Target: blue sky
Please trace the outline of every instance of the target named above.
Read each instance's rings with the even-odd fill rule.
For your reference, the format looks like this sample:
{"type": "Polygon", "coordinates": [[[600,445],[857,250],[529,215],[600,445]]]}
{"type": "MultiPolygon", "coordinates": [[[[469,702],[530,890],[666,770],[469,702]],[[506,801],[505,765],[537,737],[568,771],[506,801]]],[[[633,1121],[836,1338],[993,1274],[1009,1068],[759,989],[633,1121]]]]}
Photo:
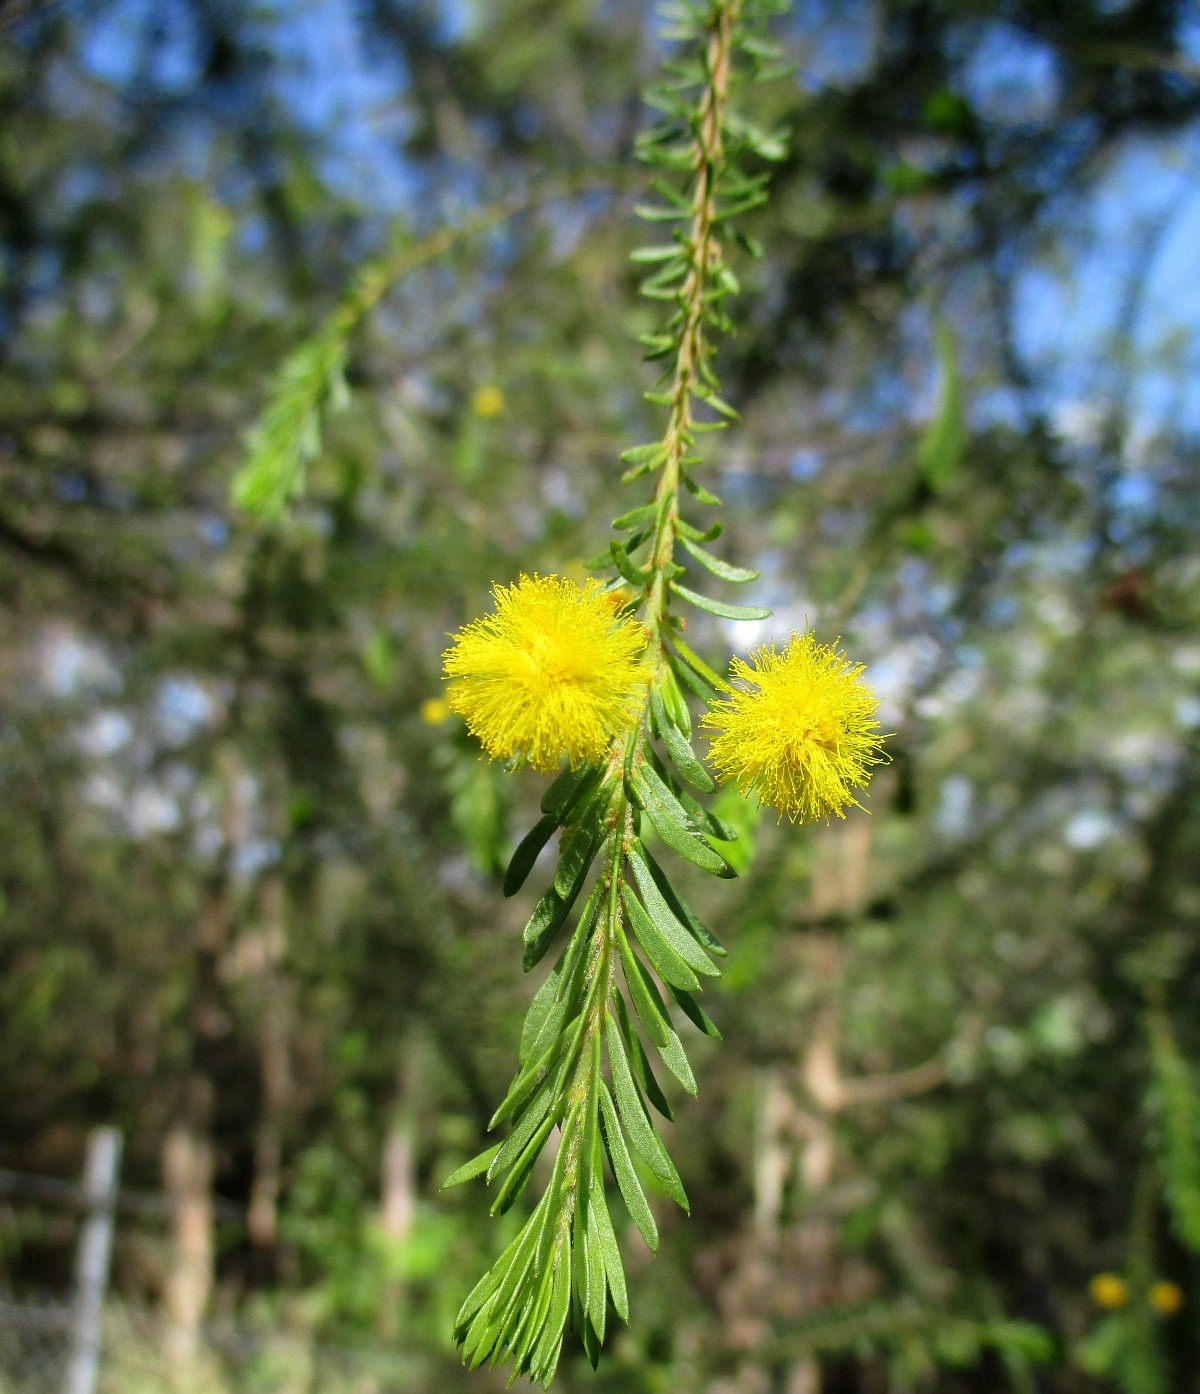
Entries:
{"type": "MultiPolygon", "coordinates": [[[[1133,278],[1145,276],[1132,333],[1139,365],[1133,397],[1136,435],[1146,436],[1165,425],[1200,433],[1200,393],[1191,390],[1200,362],[1200,128],[1166,140],[1131,140],[1118,151],[1087,196],[1068,209],[1054,205],[1046,233],[1069,211],[1070,243],[1049,238],[1027,258],[1017,279],[1017,342],[1066,431],[1087,431],[1087,406],[1108,399],[1121,382],[1112,339],[1133,278]]],[[[399,64],[373,53],[356,18],[354,0],[259,0],[243,21],[270,55],[272,96],[323,146],[322,172],[333,188],[371,213],[385,217],[427,205],[433,193],[398,152],[411,120],[405,106],[406,75],[399,64]]],[[[1047,117],[1058,93],[1053,50],[1003,22],[990,22],[963,30],[960,82],[974,109],[990,122],[1016,127],[1047,117]]],[[[153,48],[150,79],[170,90],[184,90],[200,76],[189,8],[178,0],[123,0],[99,10],[82,48],[86,68],[115,88],[136,81],[146,34],[156,25],[161,36],[153,48]]],[[[799,79],[808,87],[851,82],[870,57],[872,35],[867,0],[796,0],[790,22],[803,63],[799,79]]],[[[487,12],[466,0],[448,0],[439,9],[446,35],[463,32],[487,12]]],[[[1185,51],[1200,64],[1200,11],[1185,27],[1185,51]]]]}

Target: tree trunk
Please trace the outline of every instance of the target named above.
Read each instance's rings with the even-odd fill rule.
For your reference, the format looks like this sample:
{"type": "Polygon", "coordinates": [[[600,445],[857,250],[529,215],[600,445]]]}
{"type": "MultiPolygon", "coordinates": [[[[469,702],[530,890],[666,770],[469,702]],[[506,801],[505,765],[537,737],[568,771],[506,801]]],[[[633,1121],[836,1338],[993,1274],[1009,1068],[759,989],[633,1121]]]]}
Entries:
{"type": "Polygon", "coordinates": [[[165,1302],[169,1323],[166,1342],[168,1358],[187,1364],[194,1360],[199,1350],[201,1325],[209,1304],[213,1283],[213,1262],[212,1149],[207,1138],[187,1124],[176,1124],[166,1135],[162,1156],[164,1189],[170,1202],[171,1262],[165,1285],[165,1302]]]}
{"type": "Polygon", "coordinates": [[[261,887],[260,1031],[260,1059],[262,1090],[262,1105],[255,1145],[254,1171],[248,1215],[249,1236],[253,1245],[264,1250],[273,1248],[277,1237],[284,1123],[292,1092],[290,1048],[291,1005],[290,988],[282,966],[286,945],[286,899],[282,874],[276,869],[265,876],[261,887]]]}

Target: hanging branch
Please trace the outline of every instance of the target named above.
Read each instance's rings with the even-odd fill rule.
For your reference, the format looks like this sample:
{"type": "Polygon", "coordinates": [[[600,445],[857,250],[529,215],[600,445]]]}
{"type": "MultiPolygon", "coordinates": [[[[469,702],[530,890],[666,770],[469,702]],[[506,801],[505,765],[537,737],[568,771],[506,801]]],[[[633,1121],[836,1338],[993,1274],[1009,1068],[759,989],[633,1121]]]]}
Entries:
{"type": "Polygon", "coordinates": [[[691,1095],[697,1086],[667,1002],[706,1035],[720,1036],[696,998],[725,950],[682,900],[646,841],[651,833],[681,858],[721,878],[735,874],[714,845],[735,835],[687,790],[709,793],[716,785],[694,752],[686,690],[707,704],[719,694],[738,696],[684,642],[672,606],[678,599],[725,618],[764,618],[768,611],[712,599],[681,585],[675,543],[698,565],[724,581],[747,583],[758,573],[730,565],[703,548],[721,529],[686,522],[680,507],[681,487],[703,506],[719,502],[694,479],[699,434],[722,428],[736,414],[717,394],[712,336],[731,328],[722,305],[738,285],[723,256],[730,220],[765,200],[766,175],[738,170],[741,157],[777,158],[783,147],[731,110],[731,95],[774,55],[762,32],[770,4],[716,0],[677,8],[674,32],[687,54],[667,67],[668,84],[649,95],[664,119],[640,144],[640,156],[662,172],[652,183],[660,202],[638,211],[650,221],[677,225],[669,241],[634,251],[634,262],[651,268],[642,293],[671,307],[662,329],[644,339],[648,359],[665,365],[649,400],[668,412],[661,438],[625,452],[626,482],[656,471],[653,498],[613,522],[622,536],[593,564],[616,572],[608,587],[533,576],[494,590],[495,612],[458,633],[445,658],[449,700],[490,754],[548,771],[569,760],[542,800],[542,818],[516,850],[504,883],[508,895],[520,888],[544,845],[561,829],[558,869],[523,931],[526,971],[548,953],[581,898],[585,907],[525,1018],[516,1075],[490,1126],[511,1120],[510,1134],[451,1175],[448,1187],[484,1174],[495,1187],[494,1215],[513,1205],[557,1129],[556,1151],[548,1185],[521,1231],[465,1300],[455,1326],[467,1363],[505,1363],[545,1385],[554,1374],[568,1322],[595,1366],[605,1334],[608,1304],[628,1321],[628,1290],[609,1208],[606,1169],[648,1248],[656,1250],[659,1235],[633,1158],[685,1212],[687,1196],[650,1113],[673,1117],[650,1060],[652,1051],[691,1095]]]}

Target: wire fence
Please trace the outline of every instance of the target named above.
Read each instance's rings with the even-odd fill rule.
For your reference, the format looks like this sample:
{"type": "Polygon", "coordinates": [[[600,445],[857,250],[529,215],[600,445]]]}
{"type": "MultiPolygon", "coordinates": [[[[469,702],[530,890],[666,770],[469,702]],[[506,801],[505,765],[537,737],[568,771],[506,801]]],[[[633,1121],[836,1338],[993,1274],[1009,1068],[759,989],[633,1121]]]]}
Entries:
{"type": "MultiPolygon", "coordinates": [[[[173,1349],[173,1334],[162,1312],[154,1308],[110,1300],[103,1309],[97,1394],[404,1394],[427,1387],[431,1372],[426,1356],[390,1347],[340,1347],[327,1345],[275,1330],[256,1331],[230,1322],[214,1322],[201,1328],[195,1350],[183,1357],[173,1349]]],[[[0,1394],[62,1394],[68,1383],[74,1315],[72,1303],[59,1299],[20,1302],[0,1301],[0,1394]]]]}
{"type": "MultiPolygon", "coordinates": [[[[436,1361],[417,1343],[346,1347],[329,1345],[265,1319],[261,1328],[218,1318],[182,1332],[161,1307],[124,1301],[107,1289],[107,1250],[101,1272],[88,1275],[87,1262],[76,1262],[74,1288],[68,1292],[0,1291],[0,1394],[143,1394],[411,1394],[437,1385],[436,1361]],[[81,1341],[85,1344],[92,1369],[80,1383],[81,1341]],[[90,1325],[83,1313],[92,1306],[90,1325]]],[[[32,1214],[49,1223],[35,1226],[42,1236],[52,1232],[56,1246],[76,1247],[79,1261],[87,1250],[87,1229],[98,1222],[111,1228],[116,1217],[165,1222],[173,1211],[166,1195],[119,1186],[115,1168],[98,1194],[86,1174],[82,1183],[0,1169],[0,1196],[10,1200],[0,1207],[0,1256],[21,1246],[18,1216],[32,1214]]],[[[217,1222],[245,1224],[242,1210],[226,1201],[210,1196],[211,1212],[217,1222]]]]}

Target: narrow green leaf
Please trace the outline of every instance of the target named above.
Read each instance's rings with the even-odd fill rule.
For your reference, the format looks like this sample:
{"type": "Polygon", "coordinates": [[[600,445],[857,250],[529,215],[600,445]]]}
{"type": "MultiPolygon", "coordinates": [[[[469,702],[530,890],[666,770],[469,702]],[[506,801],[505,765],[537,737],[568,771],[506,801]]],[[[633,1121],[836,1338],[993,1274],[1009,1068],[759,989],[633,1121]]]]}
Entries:
{"type": "MultiPolygon", "coordinates": [[[[709,506],[720,506],[720,499],[698,484],[688,473],[684,472],[681,477],[685,487],[701,504],[709,506]]],[[[693,429],[704,429],[704,423],[693,423],[693,429]]]]}
{"type": "Polygon", "coordinates": [[[690,712],[680,689],[678,681],[672,668],[669,664],[661,673],[658,688],[666,711],[672,725],[686,737],[690,738],[692,727],[690,712]]]}
{"type": "Polygon", "coordinates": [[[621,452],[619,459],[621,463],[630,464],[646,464],[652,462],[658,463],[666,457],[666,449],[660,441],[633,446],[621,452]]]}
{"type": "Polygon", "coordinates": [[[621,1319],[628,1324],[629,1316],[627,1291],[622,1261],[606,1200],[602,1183],[594,1181],[591,1188],[590,1201],[590,1217],[594,1222],[608,1285],[612,1295],[614,1308],[621,1319]]]}
{"type": "Polygon", "coordinates": [[[567,954],[563,952],[554,968],[539,987],[530,1003],[523,1025],[518,1054],[519,1063],[524,1066],[544,1049],[543,1032],[553,1030],[556,1035],[567,1008],[567,999],[559,996],[563,965],[567,954]]]}
{"type": "Polygon", "coordinates": [[[468,1295],[461,1306],[455,1320],[456,1339],[460,1330],[468,1326],[475,1316],[494,1294],[501,1281],[501,1272],[520,1241],[520,1235],[517,1240],[508,1248],[497,1263],[483,1275],[468,1295]]]}
{"type": "Polygon", "coordinates": [[[545,1042],[539,1054],[517,1073],[501,1103],[497,1108],[488,1124],[488,1132],[496,1127],[498,1123],[514,1113],[529,1096],[549,1070],[557,1052],[558,1040],[556,1034],[545,1042]]]}
{"type": "MultiPolygon", "coordinates": [[[[541,897],[523,931],[524,952],[523,965],[526,972],[530,971],[543,957],[565,922],[586,878],[587,870],[595,856],[595,850],[585,851],[579,871],[564,897],[552,887],[541,897]]],[[[585,918],[595,909],[594,892],[584,913],[585,918]]],[[[598,842],[604,839],[598,834],[598,842]]]]}
{"type": "Polygon", "coordinates": [[[591,1202],[595,1187],[590,1185],[584,1194],[588,1197],[585,1231],[585,1242],[587,1246],[588,1296],[587,1315],[599,1343],[604,1339],[606,1324],[607,1298],[602,1240],[591,1202]]]}
{"type": "Polygon", "coordinates": [[[690,1096],[697,1097],[698,1087],[688,1059],[678,1035],[673,1031],[667,1045],[659,1051],[665,1064],[690,1096]]]}
{"type": "Polygon", "coordinates": [[[716,787],[716,783],[708,772],[700,763],[689,741],[677,728],[667,712],[660,690],[656,687],[651,689],[651,706],[658,721],[661,738],[673,763],[682,777],[702,792],[712,792],[716,787]]]}
{"type": "Polygon", "coordinates": [[[513,1163],[498,1191],[489,1212],[493,1217],[504,1214],[521,1194],[529,1180],[536,1162],[554,1125],[556,1115],[552,1111],[536,1129],[513,1163]]]}
{"type": "Polygon", "coordinates": [[[718,396],[711,388],[703,387],[698,387],[693,390],[693,396],[714,410],[728,421],[734,421],[739,419],[739,414],[733,406],[718,396]]]}
{"type": "Polygon", "coordinates": [[[551,888],[541,898],[524,930],[523,970],[528,972],[542,959],[556,938],[567,918],[570,908],[570,901],[564,900],[551,888]]]}
{"type": "Polygon", "coordinates": [[[658,508],[656,504],[652,503],[635,508],[611,521],[613,528],[620,531],[629,531],[638,528],[644,524],[653,522],[657,515],[658,508]]]}
{"type": "Polygon", "coordinates": [[[759,260],[763,254],[763,246],[759,241],[740,230],[735,228],[733,236],[735,240],[752,259],[759,260]]]}
{"type": "MultiPolygon", "coordinates": [[[[650,894],[639,901],[634,899],[631,887],[625,886],[638,909],[630,914],[636,926],[640,943],[644,920],[649,920],[653,934],[666,943],[673,953],[697,973],[710,977],[720,977],[720,969],[711,961],[705,948],[689,930],[674,914],[660,892],[652,877],[639,876],[639,869],[633,859],[631,848],[631,863],[640,890],[643,879],[650,888],[650,894]]],[[[696,990],[699,984],[677,983],[670,984],[685,990],[696,990]]]]}
{"type": "Polygon", "coordinates": [[[672,277],[669,281],[663,284],[648,280],[643,282],[639,288],[639,293],[647,298],[665,301],[671,301],[678,302],[678,287],[674,283],[680,278],[672,277]]]}
{"type": "Polygon", "coordinates": [[[508,1168],[535,1134],[544,1120],[558,1102],[550,1085],[545,1083],[521,1115],[510,1134],[504,1141],[488,1168],[487,1177],[489,1182],[508,1168]]]}
{"type": "Polygon", "coordinates": [[[681,221],[687,214],[678,208],[662,208],[655,206],[640,204],[634,207],[635,215],[645,221],[652,222],[670,222],[681,221]]]}
{"type": "Polygon", "coordinates": [[[638,771],[653,796],[671,817],[697,836],[702,836],[703,830],[691,811],[700,807],[690,795],[685,795],[677,787],[657,758],[652,748],[647,748],[638,771]]]}
{"type": "Polygon", "coordinates": [[[656,1011],[650,984],[623,931],[618,924],[617,929],[618,949],[628,990],[636,1012],[649,1038],[658,1046],[665,1045],[668,1038],[669,1022],[664,1015],[656,1011]]]}
{"type": "MultiPolygon", "coordinates": [[[[558,1147],[556,1154],[549,1183],[535,1211],[535,1215],[540,1214],[536,1238],[536,1258],[539,1268],[549,1268],[552,1252],[557,1241],[557,1220],[562,1210],[566,1168],[567,1148],[558,1147]]],[[[571,1118],[570,1114],[564,1125],[564,1132],[569,1129],[571,1118]]]]}
{"type": "Polygon", "coordinates": [[[445,1190],[458,1186],[486,1171],[495,1155],[500,1149],[501,1143],[496,1143],[456,1169],[442,1184],[440,1189],[445,1190]]]}
{"type": "Polygon", "coordinates": [[[611,1015],[606,1014],[605,1033],[613,1091],[621,1124],[633,1148],[642,1158],[662,1188],[686,1213],[691,1213],[688,1201],[677,1172],[647,1114],[632,1077],[619,1030],[611,1015]]]}
{"type": "Polygon", "coordinates": [[[691,791],[684,787],[660,758],[658,752],[650,746],[645,752],[648,765],[661,782],[669,786],[672,795],[682,807],[693,829],[697,832],[724,842],[736,842],[739,836],[735,828],[704,807],[691,791]]]}
{"type": "Polygon", "coordinates": [[[598,1368],[600,1353],[600,1338],[594,1329],[589,1315],[585,1313],[580,1316],[579,1327],[581,1344],[593,1371],[598,1368]]]}
{"type": "MultiPolygon", "coordinates": [[[[600,1094],[600,1117],[602,1134],[613,1175],[631,1218],[651,1252],[658,1252],[658,1231],[648,1204],[633,1167],[612,1099],[607,1088],[602,1086],[600,1094]]],[[[627,1310],[622,1319],[628,1320],[627,1310]]]]}
{"type": "Polygon", "coordinates": [[[557,776],[542,796],[540,807],[543,814],[558,818],[571,803],[583,784],[594,771],[587,765],[572,767],[568,765],[557,776]]]}
{"type": "Polygon", "coordinates": [[[672,996],[694,1025],[704,1034],[715,1040],[722,1040],[723,1038],[719,1030],[691,995],[678,989],[668,988],[672,996]]]}
{"type": "Polygon", "coordinates": [[[500,1277],[497,1287],[477,1313],[463,1342],[463,1356],[471,1369],[491,1354],[494,1360],[498,1354],[496,1347],[502,1332],[516,1310],[518,1302],[533,1267],[536,1249],[533,1217],[492,1270],[500,1277]]]}
{"type": "Polygon", "coordinates": [[[716,557],[687,536],[681,533],[679,537],[680,544],[689,555],[712,574],[723,580],[737,584],[742,584],[755,580],[760,576],[760,572],[734,566],[716,557]]]}
{"type": "MultiPolygon", "coordinates": [[[[687,990],[699,990],[699,981],[692,969],[657,930],[656,926],[628,886],[622,884],[622,900],[625,905],[631,929],[651,965],[665,983],[687,990]]],[[[665,1045],[665,1034],[654,1044],[665,1045]]],[[[698,952],[693,940],[690,947],[698,952]]],[[[680,931],[680,938],[688,938],[680,931]]]]}
{"type": "Polygon", "coordinates": [[[586,1188],[577,1188],[576,1201],[572,1220],[573,1242],[573,1276],[579,1308],[584,1311],[588,1308],[590,1277],[586,1244],[586,1214],[588,1194],[586,1188]]]}
{"type": "Polygon", "coordinates": [[[530,1373],[534,1381],[548,1385],[557,1363],[569,1307],[571,1287],[570,1239],[568,1231],[562,1238],[563,1252],[554,1269],[552,1296],[543,1334],[530,1361],[530,1373]]]}
{"type": "MultiPolygon", "coordinates": [[[[651,1103],[670,1121],[674,1121],[673,1115],[660,1091],[643,1049],[621,1000],[618,994],[617,1001],[619,1020],[635,1077],[651,1103]],[[639,1058],[644,1062],[646,1075],[653,1086],[653,1090],[647,1088],[638,1064],[639,1058]]],[[[668,1025],[666,1045],[655,1045],[667,1067],[694,1098],[697,1093],[697,1085],[677,1033],[669,1025],[670,1017],[653,981],[645,974],[645,984],[655,1010],[668,1025]]]]}
{"type": "Polygon", "coordinates": [[[588,816],[563,839],[553,884],[554,891],[561,897],[568,897],[581,881],[598,852],[602,837],[594,816],[588,816]]]}
{"type": "MultiPolygon", "coordinates": [[[[765,192],[748,193],[742,199],[719,203],[714,214],[715,221],[726,221],[762,205],[767,199],[765,192]]],[[[738,294],[739,286],[732,272],[726,267],[721,267],[723,273],[721,277],[724,288],[732,294],[738,294]]]]}
{"type": "Polygon", "coordinates": [[[623,545],[613,538],[609,545],[612,559],[619,573],[632,584],[639,586],[645,585],[650,580],[650,573],[633,563],[623,545]]]}
{"type": "Polygon", "coordinates": [[[552,1270],[539,1274],[537,1290],[532,1301],[527,1301],[518,1311],[517,1331],[510,1343],[514,1360],[514,1376],[528,1369],[535,1345],[544,1329],[552,1298],[553,1284],[552,1270]]]}
{"type": "Polygon", "coordinates": [[[770,617],[771,611],[761,607],[755,607],[732,604],[701,595],[672,581],[670,587],[672,591],[684,600],[700,609],[719,617],[737,620],[760,620],[770,617]]]}
{"type": "Polygon", "coordinates": [[[636,842],[630,847],[629,860],[643,903],[656,922],[674,920],[694,938],[702,947],[719,956],[726,956],[726,950],[678,896],[666,875],[642,843],[636,842]]]}
{"type": "MultiPolygon", "coordinates": [[[[619,993],[614,995],[618,1019],[634,1076],[643,1093],[656,1110],[669,1121],[674,1122],[674,1116],[669,1104],[659,1085],[623,999],[619,993]]],[[[653,983],[646,978],[643,982],[648,994],[653,990],[653,983]]],[[[665,1033],[666,1043],[675,1033],[668,1028],[665,1033]]],[[[662,1008],[661,1018],[667,1021],[665,1008],[662,1008]]]]}
{"type": "Polygon", "coordinates": [[[562,898],[550,888],[541,896],[524,928],[522,937],[525,944],[530,944],[542,936],[551,925],[560,926],[566,914],[562,898]]]}
{"type": "Polygon", "coordinates": [[[677,635],[672,635],[672,643],[679,656],[688,667],[699,676],[717,693],[731,691],[730,685],[711,668],[677,635]]]}
{"type": "Polygon", "coordinates": [[[668,846],[687,861],[713,874],[729,879],[734,875],[732,869],[717,852],[691,832],[689,826],[659,800],[644,778],[644,766],[633,771],[632,791],[639,806],[645,811],[657,833],[668,846]]]}
{"type": "Polygon", "coordinates": [[[650,245],[637,248],[630,252],[629,260],[635,264],[651,264],[670,261],[681,256],[678,242],[667,244],[650,245]]]}
{"type": "Polygon", "coordinates": [[[676,518],[676,529],[681,538],[686,538],[695,542],[701,542],[714,540],[722,534],[722,524],[718,521],[714,521],[706,530],[701,530],[688,523],[683,518],[676,518]]]}
{"type": "Polygon", "coordinates": [[[717,695],[717,691],[683,661],[678,654],[667,648],[666,653],[670,669],[678,681],[706,705],[717,695]]]}
{"type": "Polygon", "coordinates": [[[558,826],[558,817],[547,814],[540,819],[519,843],[510,860],[503,882],[503,893],[507,897],[514,895],[524,883],[538,856],[558,826]]]}

